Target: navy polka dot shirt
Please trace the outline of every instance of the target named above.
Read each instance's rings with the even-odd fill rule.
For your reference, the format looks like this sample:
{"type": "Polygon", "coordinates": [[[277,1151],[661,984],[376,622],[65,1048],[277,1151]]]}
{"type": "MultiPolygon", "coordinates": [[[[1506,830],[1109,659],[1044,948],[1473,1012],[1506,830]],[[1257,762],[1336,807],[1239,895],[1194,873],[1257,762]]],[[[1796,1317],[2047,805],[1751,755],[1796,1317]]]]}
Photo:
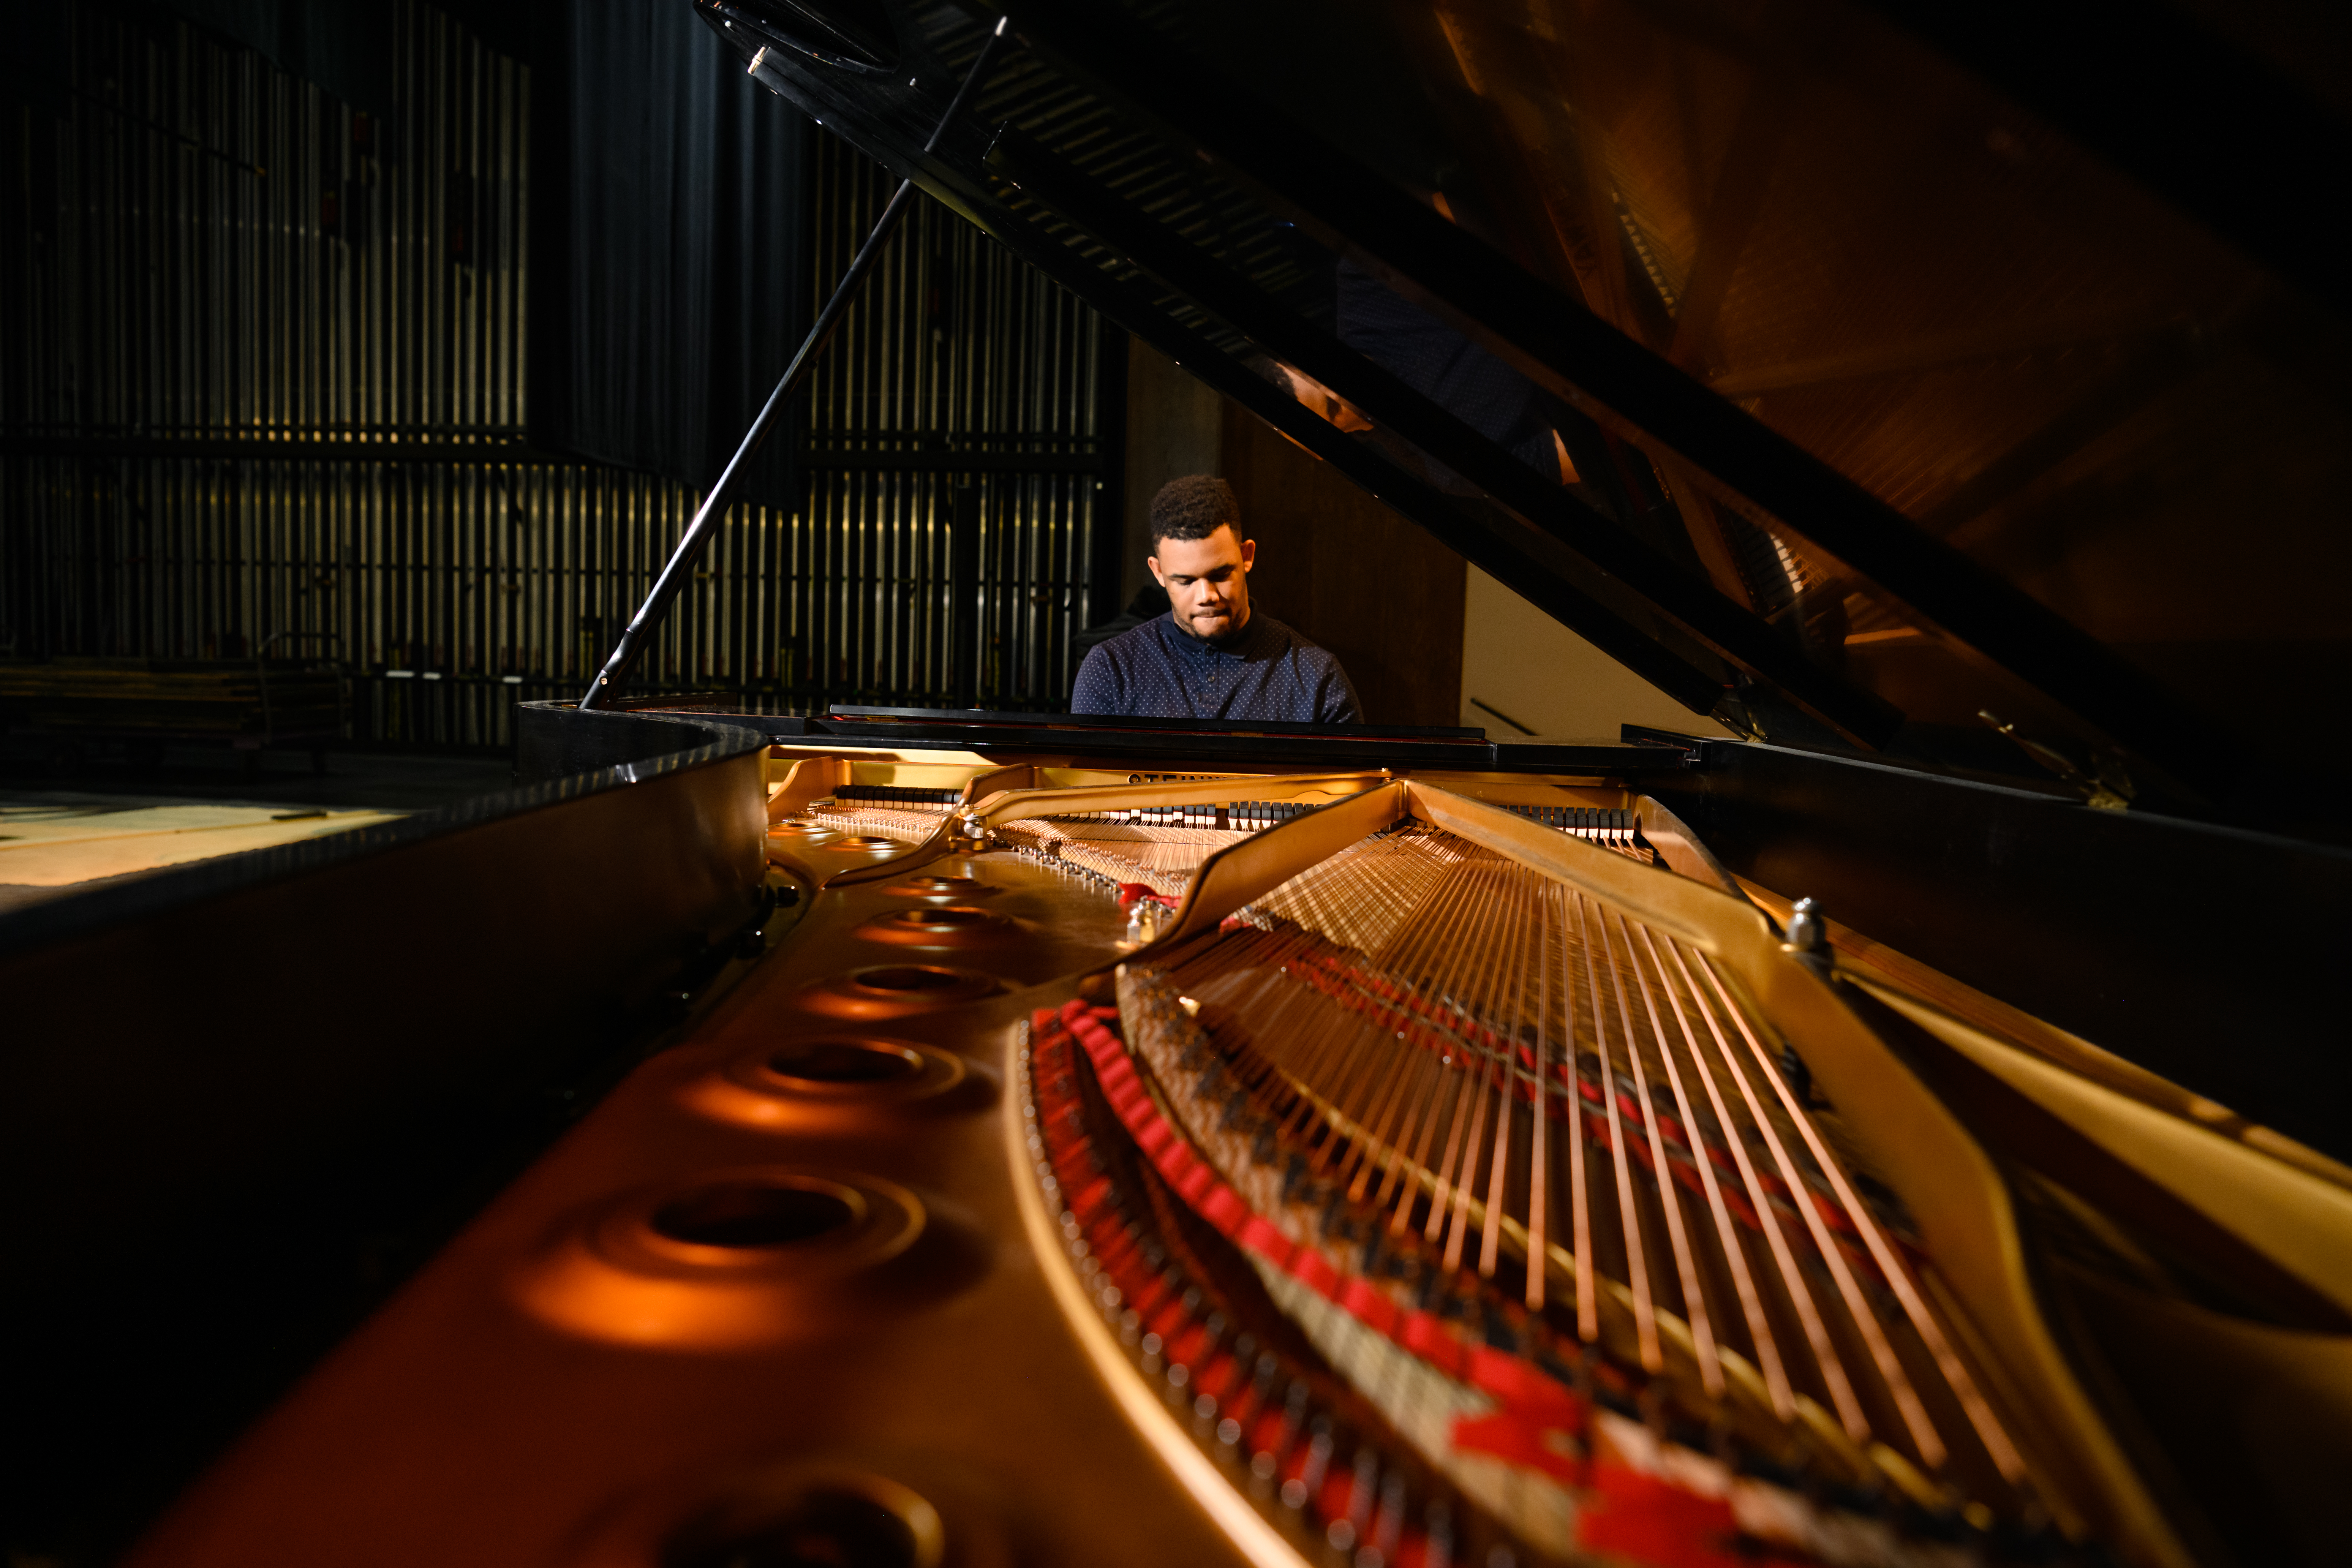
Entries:
{"type": "Polygon", "coordinates": [[[1179,630],[1169,615],[1160,615],[1091,649],[1082,664],[1072,692],[1071,712],[1157,718],[1347,724],[1361,722],[1356,692],[1335,657],[1263,612],[1254,611],[1242,632],[1226,647],[1212,645],[1179,630]]]}

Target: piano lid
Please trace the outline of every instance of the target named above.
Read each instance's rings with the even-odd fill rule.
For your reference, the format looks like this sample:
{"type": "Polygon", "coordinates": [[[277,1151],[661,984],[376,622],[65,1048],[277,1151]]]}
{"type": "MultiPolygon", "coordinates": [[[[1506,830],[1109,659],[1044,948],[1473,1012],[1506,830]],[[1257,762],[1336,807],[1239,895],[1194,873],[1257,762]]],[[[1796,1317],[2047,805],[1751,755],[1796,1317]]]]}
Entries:
{"type": "Polygon", "coordinates": [[[995,13],[917,0],[695,0],[758,78],[1690,707],[1754,737],[2015,772],[2074,768],[2086,795],[2245,816],[2250,758],[2293,732],[2299,763],[2344,741],[2314,732],[2352,642],[2352,473],[2335,184],[2294,171],[2350,167],[2342,48],[2315,31],[2279,54],[2259,11],[2233,13],[2227,39],[2165,12],[2105,27],[2095,5],[1968,8],[1646,1],[1025,0],[1012,15],[1020,42],[934,155],[919,150],[995,13]]]}

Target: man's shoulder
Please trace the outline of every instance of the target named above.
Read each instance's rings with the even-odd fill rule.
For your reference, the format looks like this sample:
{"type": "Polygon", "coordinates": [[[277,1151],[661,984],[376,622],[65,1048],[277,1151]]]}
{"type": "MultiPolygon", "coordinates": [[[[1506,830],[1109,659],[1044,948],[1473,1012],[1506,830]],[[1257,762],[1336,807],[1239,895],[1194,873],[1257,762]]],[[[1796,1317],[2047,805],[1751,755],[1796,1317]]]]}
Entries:
{"type": "Polygon", "coordinates": [[[1109,662],[1124,663],[1160,647],[1164,641],[1160,629],[1168,623],[1168,617],[1161,614],[1125,629],[1096,645],[1087,657],[1089,660],[1100,654],[1109,662]]]}
{"type": "Polygon", "coordinates": [[[1360,711],[1352,681],[1338,656],[1286,625],[1270,617],[1266,646],[1278,650],[1275,656],[1287,661],[1294,677],[1314,698],[1318,710],[1310,716],[1313,721],[1334,723],[1360,722],[1360,711]]]}
{"type": "Polygon", "coordinates": [[[1152,666],[1155,660],[1150,643],[1150,621],[1126,628],[1093,645],[1079,661],[1071,693],[1071,711],[1081,713],[1113,714],[1128,711],[1132,692],[1153,682],[1152,666]]]}
{"type": "Polygon", "coordinates": [[[1262,617],[1266,624],[1263,636],[1271,647],[1313,662],[1337,662],[1336,658],[1328,650],[1278,618],[1258,613],[1253,616],[1253,624],[1262,617]]]}

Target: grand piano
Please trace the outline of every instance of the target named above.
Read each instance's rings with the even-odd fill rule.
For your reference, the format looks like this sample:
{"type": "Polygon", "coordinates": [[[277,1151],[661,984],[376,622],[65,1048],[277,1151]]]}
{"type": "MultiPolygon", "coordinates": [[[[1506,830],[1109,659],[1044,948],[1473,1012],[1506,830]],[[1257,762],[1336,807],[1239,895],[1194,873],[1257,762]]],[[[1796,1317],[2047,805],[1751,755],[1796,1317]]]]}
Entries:
{"type": "Polygon", "coordinates": [[[0,917],[0,1144],[7,1163],[7,1544],[17,1561],[212,1564],[1171,1564],[2262,1563],[2340,1561],[2339,1479],[2352,1454],[2352,1098],[2332,987],[2352,899],[2332,697],[2347,638],[2345,320],[2330,198],[2295,175],[2347,151],[2342,57],[2294,16],[2058,7],[1033,0],[942,126],[1000,12],[910,0],[695,0],[751,73],[1713,723],[1520,744],[1480,733],[856,707],[802,716],[656,696],[525,709],[513,795],[0,917]]]}

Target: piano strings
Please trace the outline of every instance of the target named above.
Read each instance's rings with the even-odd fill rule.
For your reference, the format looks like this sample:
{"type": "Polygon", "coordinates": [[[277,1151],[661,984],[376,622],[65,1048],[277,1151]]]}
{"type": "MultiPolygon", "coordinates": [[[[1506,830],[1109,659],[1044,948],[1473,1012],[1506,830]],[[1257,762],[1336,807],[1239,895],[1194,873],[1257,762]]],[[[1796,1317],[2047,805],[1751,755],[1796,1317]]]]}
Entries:
{"type": "Polygon", "coordinates": [[[1129,973],[1128,1033],[1222,1172],[1246,1197],[1277,1190],[1321,1209],[1312,1226],[1346,1232],[1342,1211],[1365,1210],[1388,1247],[1417,1247],[1419,1299],[1507,1291],[1536,1325],[1557,1324],[1561,1340],[1637,1366],[1661,1400],[1697,1423],[1758,1441],[1740,1407],[1768,1412],[1780,1432],[1761,1441],[1776,1462],[1834,1445],[1918,1497],[2023,1506],[2024,1465],[1918,1285],[1901,1215],[1857,1176],[1816,1111],[1782,1076],[1756,1015],[1704,952],[1478,845],[1413,824],[1369,839],[1291,879],[1223,932],[1129,973]]]}

